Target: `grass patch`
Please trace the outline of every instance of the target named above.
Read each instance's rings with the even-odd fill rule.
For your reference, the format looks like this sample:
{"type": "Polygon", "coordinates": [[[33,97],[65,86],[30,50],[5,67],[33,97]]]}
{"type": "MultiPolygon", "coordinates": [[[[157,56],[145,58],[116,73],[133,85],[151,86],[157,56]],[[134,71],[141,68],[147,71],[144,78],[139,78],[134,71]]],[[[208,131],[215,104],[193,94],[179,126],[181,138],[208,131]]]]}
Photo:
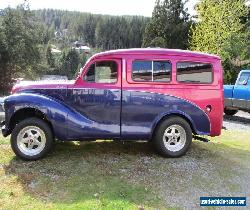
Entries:
{"type": "Polygon", "coordinates": [[[8,145],[9,143],[9,138],[3,138],[0,133],[0,145],[8,145]]]}
{"type": "Polygon", "coordinates": [[[199,196],[250,196],[250,182],[249,178],[250,168],[250,132],[234,131],[224,131],[222,136],[214,138],[208,143],[194,141],[187,155],[177,159],[163,158],[155,154],[150,144],[143,142],[127,142],[123,144],[119,142],[103,141],[84,143],[75,142],[65,143],[57,143],[53,152],[43,159],[35,162],[26,162],[16,158],[11,150],[8,139],[0,138],[0,206],[4,209],[77,209],[153,209],[182,208],[186,207],[196,209],[199,205],[199,196]]]}

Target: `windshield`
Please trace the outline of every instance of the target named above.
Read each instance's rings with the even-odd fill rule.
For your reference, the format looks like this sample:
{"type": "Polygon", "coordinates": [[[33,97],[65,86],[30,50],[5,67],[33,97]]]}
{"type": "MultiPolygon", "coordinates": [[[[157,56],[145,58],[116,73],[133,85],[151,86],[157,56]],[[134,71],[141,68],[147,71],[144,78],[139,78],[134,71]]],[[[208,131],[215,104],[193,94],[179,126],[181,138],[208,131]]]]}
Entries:
{"type": "Polygon", "coordinates": [[[249,79],[250,73],[250,72],[243,72],[243,74],[242,72],[238,81],[238,85],[243,85],[247,84],[249,79]]]}

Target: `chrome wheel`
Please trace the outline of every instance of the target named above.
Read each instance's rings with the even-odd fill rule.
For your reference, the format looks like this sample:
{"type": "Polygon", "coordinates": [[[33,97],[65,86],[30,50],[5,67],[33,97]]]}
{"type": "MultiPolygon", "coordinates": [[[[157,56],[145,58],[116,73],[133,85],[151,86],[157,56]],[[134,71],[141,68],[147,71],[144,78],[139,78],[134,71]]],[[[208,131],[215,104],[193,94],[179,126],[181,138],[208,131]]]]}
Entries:
{"type": "Polygon", "coordinates": [[[184,128],[179,125],[170,125],[165,131],[163,137],[164,147],[165,145],[166,149],[172,152],[176,152],[182,150],[186,143],[186,132],[184,128]]]}
{"type": "Polygon", "coordinates": [[[20,151],[24,154],[28,156],[33,156],[38,154],[44,150],[46,143],[46,137],[44,131],[38,127],[34,126],[27,126],[20,130],[20,131],[17,136],[17,146],[20,151]]]}

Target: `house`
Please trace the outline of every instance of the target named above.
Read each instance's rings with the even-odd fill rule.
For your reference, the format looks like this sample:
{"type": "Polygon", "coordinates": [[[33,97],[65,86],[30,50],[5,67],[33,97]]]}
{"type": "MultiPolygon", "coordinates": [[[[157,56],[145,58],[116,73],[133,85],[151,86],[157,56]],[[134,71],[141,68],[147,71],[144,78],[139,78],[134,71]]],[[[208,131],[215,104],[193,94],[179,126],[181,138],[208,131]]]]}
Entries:
{"type": "Polygon", "coordinates": [[[80,53],[84,53],[82,52],[86,53],[89,53],[90,52],[90,48],[82,42],[80,41],[75,41],[72,46],[72,49],[74,49],[78,51],[80,53]]]}

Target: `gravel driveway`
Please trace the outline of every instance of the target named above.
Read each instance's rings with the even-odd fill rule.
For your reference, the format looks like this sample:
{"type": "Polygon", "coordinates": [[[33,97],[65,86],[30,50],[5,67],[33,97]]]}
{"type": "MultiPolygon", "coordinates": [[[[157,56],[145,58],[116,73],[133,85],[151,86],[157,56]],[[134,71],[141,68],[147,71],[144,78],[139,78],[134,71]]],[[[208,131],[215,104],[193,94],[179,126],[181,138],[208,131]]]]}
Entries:
{"type": "Polygon", "coordinates": [[[240,130],[246,130],[250,131],[250,114],[246,112],[240,111],[235,115],[233,116],[224,115],[224,117],[223,126],[226,127],[227,130],[235,129],[240,130]]]}

